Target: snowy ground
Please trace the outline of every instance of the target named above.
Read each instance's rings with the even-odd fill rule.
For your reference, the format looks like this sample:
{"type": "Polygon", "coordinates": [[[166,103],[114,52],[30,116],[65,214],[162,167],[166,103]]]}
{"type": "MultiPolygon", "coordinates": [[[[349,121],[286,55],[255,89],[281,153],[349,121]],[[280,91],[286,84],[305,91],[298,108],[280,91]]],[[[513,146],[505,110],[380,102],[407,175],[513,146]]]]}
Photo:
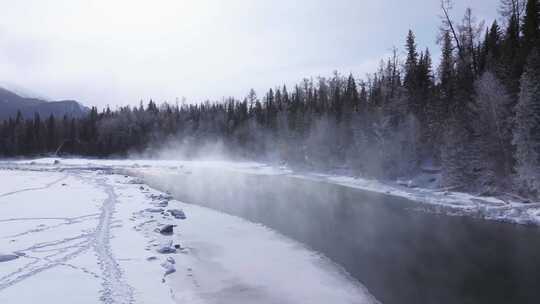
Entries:
{"type": "MultiPolygon", "coordinates": [[[[427,211],[459,216],[472,216],[485,219],[519,224],[534,225],[540,225],[540,202],[533,202],[525,204],[511,199],[503,199],[492,197],[478,196],[466,193],[433,189],[428,187],[419,187],[411,188],[396,182],[387,182],[371,179],[347,176],[313,173],[306,173],[298,174],[284,167],[276,167],[254,162],[197,161],[149,160],[101,160],[79,159],[66,159],[61,161],[65,167],[74,168],[92,166],[102,166],[128,169],[137,171],[144,170],[149,171],[156,170],[160,171],[167,170],[171,173],[188,173],[199,168],[209,167],[242,172],[251,174],[282,175],[331,183],[363,190],[406,198],[415,201],[425,203],[427,211]]],[[[35,166],[44,165],[49,166],[55,159],[47,158],[33,161],[35,166]]],[[[28,164],[32,161],[22,161],[18,164],[28,164]]]]}
{"type": "Polygon", "coordinates": [[[263,226],[208,209],[176,201],[166,195],[143,184],[135,178],[118,174],[121,169],[192,170],[199,166],[225,166],[232,170],[263,174],[290,174],[290,172],[253,163],[192,163],[141,161],[101,161],[73,159],[54,164],[52,158],[32,161],[0,162],[0,303],[195,303],[372,303],[377,302],[359,282],[352,279],[334,263],[299,244],[263,226]],[[175,218],[170,210],[183,210],[187,218],[175,218]],[[160,234],[167,225],[174,225],[173,234],[160,234]]]}

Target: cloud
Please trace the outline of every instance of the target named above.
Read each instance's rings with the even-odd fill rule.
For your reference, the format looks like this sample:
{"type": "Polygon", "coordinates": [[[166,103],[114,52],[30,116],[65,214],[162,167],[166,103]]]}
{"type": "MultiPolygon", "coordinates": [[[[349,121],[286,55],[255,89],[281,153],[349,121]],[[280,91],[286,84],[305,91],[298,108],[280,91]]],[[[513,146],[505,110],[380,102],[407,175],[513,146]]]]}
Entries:
{"type": "MultiPolygon", "coordinates": [[[[406,2],[397,0],[375,1],[343,0],[332,1],[312,0],[286,0],[262,1],[240,0],[163,0],[159,1],[117,0],[74,1],[60,0],[26,0],[14,1],[1,0],[4,16],[0,21],[0,81],[15,83],[56,99],[75,98],[87,104],[104,105],[138,104],[139,100],[153,98],[159,101],[174,101],[176,97],[186,96],[190,101],[219,98],[223,96],[243,96],[252,87],[260,91],[284,83],[291,85],[305,77],[327,75],[337,69],[344,73],[352,72],[360,77],[371,71],[392,46],[402,47],[406,31],[410,28],[417,29],[419,44],[433,47],[438,23],[438,1],[415,0],[406,2]]],[[[477,1],[483,15],[490,15],[492,2],[477,1]]]]}

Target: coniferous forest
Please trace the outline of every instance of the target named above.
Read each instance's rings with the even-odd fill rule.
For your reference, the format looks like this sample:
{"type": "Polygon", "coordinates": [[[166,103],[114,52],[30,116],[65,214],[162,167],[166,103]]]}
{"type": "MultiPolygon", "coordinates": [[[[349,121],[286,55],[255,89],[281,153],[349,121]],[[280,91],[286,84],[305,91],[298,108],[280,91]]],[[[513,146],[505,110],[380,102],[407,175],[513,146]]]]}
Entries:
{"type": "Polygon", "coordinates": [[[358,174],[380,178],[395,178],[414,175],[425,165],[441,167],[444,186],[465,191],[480,191],[485,194],[511,190],[529,196],[538,196],[540,189],[540,0],[501,0],[500,19],[489,24],[477,21],[471,9],[466,10],[461,20],[451,19],[451,3],[443,1],[441,7],[441,29],[437,39],[441,49],[440,55],[418,45],[413,31],[409,31],[403,42],[404,48],[395,49],[392,56],[382,61],[377,71],[361,79],[336,73],[331,76],[305,79],[293,87],[280,86],[269,90],[260,97],[252,89],[244,99],[229,98],[219,101],[208,101],[198,104],[141,102],[140,106],[98,110],[94,108],[83,118],[36,116],[32,119],[24,119],[21,114],[0,123],[0,155],[6,157],[29,156],[52,153],[101,157],[125,156],[131,153],[151,152],[171,142],[179,143],[196,153],[197,147],[219,142],[229,154],[251,159],[277,161],[291,165],[324,170],[346,168],[358,174]],[[433,65],[433,56],[437,56],[438,67],[433,65]]]}

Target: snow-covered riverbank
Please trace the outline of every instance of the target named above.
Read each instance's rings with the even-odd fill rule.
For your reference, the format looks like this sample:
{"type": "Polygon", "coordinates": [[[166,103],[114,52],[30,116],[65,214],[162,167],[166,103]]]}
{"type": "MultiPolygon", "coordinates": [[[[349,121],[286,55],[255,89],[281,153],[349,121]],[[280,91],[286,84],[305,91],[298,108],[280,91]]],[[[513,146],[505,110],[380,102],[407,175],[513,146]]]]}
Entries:
{"type": "Polygon", "coordinates": [[[322,181],[373,192],[405,198],[414,201],[426,204],[425,211],[455,216],[470,216],[483,219],[518,224],[540,226],[540,202],[536,202],[524,203],[513,200],[503,200],[495,197],[483,196],[479,196],[467,193],[418,187],[409,187],[396,182],[383,182],[378,180],[346,176],[323,174],[306,174],[302,175],[293,175],[301,178],[322,181]]]}
{"type": "MultiPolygon", "coordinates": [[[[62,160],[55,164],[53,159],[0,163],[0,255],[5,258],[0,259],[0,303],[35,303],[37,298],[46,303],[226,303],[372,303],[376,301],[360,283],[351,278],[339,267],[324,257],[289,239],[263,226],[205,208],[182,203],[141,183],[137,178],[116,174],[123,169],[166,170],[188,170],[185,163],[171,162],[62,160]],[[159,232],[168,225],[173,225],[173,234],[159,232]],[[171,210],[183,210],[186,220],[181,214],[171,210]]],[[[264,174],[282,174],[282,171],[245,163],[233,168],[264,174]]]]}

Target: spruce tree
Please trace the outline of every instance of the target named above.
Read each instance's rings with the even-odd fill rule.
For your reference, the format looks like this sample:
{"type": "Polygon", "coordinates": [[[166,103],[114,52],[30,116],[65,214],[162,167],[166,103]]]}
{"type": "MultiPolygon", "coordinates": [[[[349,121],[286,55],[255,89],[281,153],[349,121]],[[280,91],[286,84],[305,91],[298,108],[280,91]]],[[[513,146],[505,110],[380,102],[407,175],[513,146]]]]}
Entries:
{"type": "Polygon", "coordinates": [[[358,111],[359,103],[360,101],[357,88],[356,82],[352,74],[350,74],[347,81],[347,86],[345,92],[345,101],[347,108],[348,111],[358,111]]]}
{"type": "Polygon", "coordinates": [[[444,31],[442,39],[442,54],[438,71],[440,84],[439,83],[440,99],[440,108],[437,114],[439,120],[441,121],[448,120],[450,109],[454,99],[455,92],[455,69],[453,49],[453,45],[451,35],[448,31],[444,31]]]}
{"type": "Polygon", "coordinates": [[[486,30],[486,36],[481,49],[479,62],[480,68],[481,73],[489,69],[494,69],[496,66],[500,57],[500,45],[501,35],[500,28],[496,20],[495,20],[491,26],[487,32],[486,30]]]}
{"type": "Polygon", "coordinates": [[[55,118],[53,114],[51,114],[48,118],[46,124],[46,145],[47,151],[52,151],[55,149],[56,145],[56,122],[55,118]]]}
{"type": "Polygon", "coordinates": [[[531,192],[538,194],[540,191],[540,53],[538,49],[533,49],[528,59],[525,71],[521,79],[521,89],[518,102],[516,108],[516,121],[513,133],[513,143],[516,148],[516,167],[517,177],[520,186],[531,192]]]}
{"type": "Polygon", "coordinates": [[[511,95],[512,99],[517,101],[517,96],[519,92],[519,79],[522,73],[523,61],[520,55],[520,50],[521,46],[519,34],[520,25],[520,21],[518,12],[512,11],[508,18],[506,31],[502,42],[501,53],[501,63],[500,74],[511,95]]]}
{"type": "Polygon", "coordinates": [[[414,33],[410,29],[406,39],[406,48],[407,56],[405,64],[405,72],[404,79],[403,83],[406,89],[413,92],[416,88],[416,73],[418,61],[418,54],[415,39],[414,33]]]}
{"type": "Polygon", "coordinates": [[[537,0],[528,0],[526,5],[526,9],[523,23],[522,27],[523,39],[523,44],[525,55],[527,55],[534,46],[540,46],[540,2],[537,0]]]}

